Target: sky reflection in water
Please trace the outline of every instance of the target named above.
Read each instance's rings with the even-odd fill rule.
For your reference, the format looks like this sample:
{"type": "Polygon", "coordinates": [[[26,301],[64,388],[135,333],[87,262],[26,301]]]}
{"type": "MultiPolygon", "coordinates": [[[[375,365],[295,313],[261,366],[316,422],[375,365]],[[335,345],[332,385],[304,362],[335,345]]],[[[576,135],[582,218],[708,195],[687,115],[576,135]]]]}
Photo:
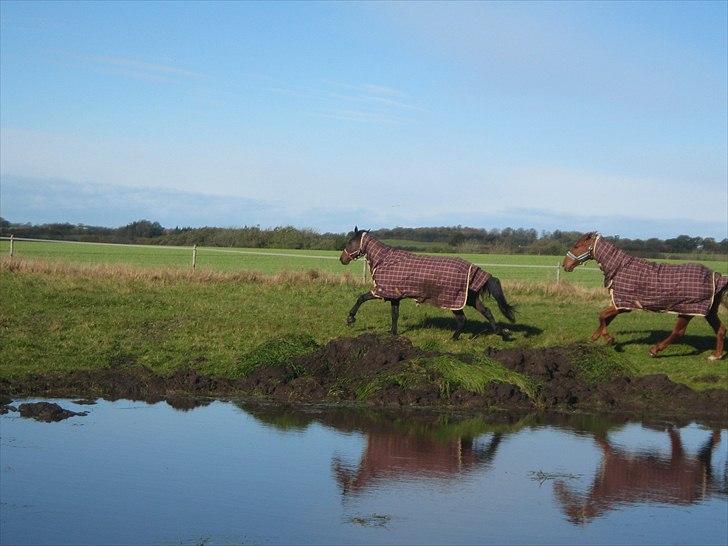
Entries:
{"type": "Polygon", "coordinates": [[[62,400],[61,406],[91,414],[51,424],[21,419],[16,412],[0,417],[0,543],[91,544],[389,543],[572,543],[589,544],[678,543],[725,544],[728,539],[728,432],[695,425],[676,427],[664,422],[647,424],[589,417],[474,417],[337,410],[290,411],[281,408],[218,402],[198,408],[179,400],[174,405],[119,401],[81,407],[62,400]]]}

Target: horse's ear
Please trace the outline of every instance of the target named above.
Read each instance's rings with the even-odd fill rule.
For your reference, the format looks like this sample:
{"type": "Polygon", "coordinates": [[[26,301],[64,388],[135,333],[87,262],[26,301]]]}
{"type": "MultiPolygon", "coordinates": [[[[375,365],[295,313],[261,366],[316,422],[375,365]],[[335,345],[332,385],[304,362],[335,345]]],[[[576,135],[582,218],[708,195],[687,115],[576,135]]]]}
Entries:
{"type": "Polygon", "coordinates": [[[357,226],[355,224],[354,233],[355,234],[359,233],[357,232],[359,231],[357,226]]]}

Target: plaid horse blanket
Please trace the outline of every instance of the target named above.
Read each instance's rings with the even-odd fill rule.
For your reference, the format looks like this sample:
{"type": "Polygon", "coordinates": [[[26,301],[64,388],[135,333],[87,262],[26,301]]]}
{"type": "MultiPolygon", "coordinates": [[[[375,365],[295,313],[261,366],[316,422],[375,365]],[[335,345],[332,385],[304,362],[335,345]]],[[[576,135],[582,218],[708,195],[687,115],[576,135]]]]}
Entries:
{"type": "Polygon", "coordinates": [[[415,298],[419,303],[428,303],[449,310],[460,310],[466,305],[468,291],[480,291],[491,276],[489,273],[470,263],[459,258],[420,256],[406,251],[393,249],[365,232],[362,236],[361,251],[366,257],[375,286],[371,293],[376,297],[387,299],[415,298]]]}
{"type": "Polygon", "coordinates": [[[712,306],[716,295],[728,285],[728,278],[699,264],[686,264],[682,265],[660,264],[631,256],[599,236],[593,250],[593,255],[604,274],[604,286],[610,290],[613,304],[617,309],[641,309],[689,315],[706,315],[712,306]]]}

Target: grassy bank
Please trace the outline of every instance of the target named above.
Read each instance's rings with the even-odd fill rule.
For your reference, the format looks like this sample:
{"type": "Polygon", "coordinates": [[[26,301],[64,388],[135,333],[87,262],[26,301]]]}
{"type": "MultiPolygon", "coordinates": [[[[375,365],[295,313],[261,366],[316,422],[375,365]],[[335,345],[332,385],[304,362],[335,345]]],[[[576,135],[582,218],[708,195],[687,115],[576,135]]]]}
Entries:
{"type": "MultiPolygon", "coordinates": [[[[385,332],[389,326],[389,306],[376,300],[362,306],[354,326],[347,327],[344,319],[356,296],[368,288],[357,278],[314,272],[284,273],[268,276],[253,272],[232,273],[124,267],[74,267],[45,262],[3,261],[0,265],[0,378],[12,379],[35,373],[49,373],[97,369],[130,362],[141,363],[162,376],[187,366],[201,373],[238,378],[255,362],[302,353],[333,338],[371,332],[385,332]]],[[[470,320],[465,334],[458,343],[448,340],[454,323],[451,313],[405,300],[401,306],[400,329],[416,346],[435,351],[482,355],[485,347],[546,347],[584,341],[595,328],[597,311],[608,302],[603,290],[568,285],[504,282],[507,297],[519,307],[518,323],[512,326],[513,340],[507,343],[492,335],[473,338],[469,336],[484,325],[474,310],[465,311],[470,320]]],[[[639,374],[667,373],[670,378],[695,388],[728,387],[728,362],[709,363],[706,358],[714,343],[714,335],[703,319],[693,320],[683,341],[668,348],[660,359],[649,358],[648,347],[671,330],[675,317],[661,314],[633,313],[618,317],[610,328],[619,341],[614,351],[639,374]]]]}

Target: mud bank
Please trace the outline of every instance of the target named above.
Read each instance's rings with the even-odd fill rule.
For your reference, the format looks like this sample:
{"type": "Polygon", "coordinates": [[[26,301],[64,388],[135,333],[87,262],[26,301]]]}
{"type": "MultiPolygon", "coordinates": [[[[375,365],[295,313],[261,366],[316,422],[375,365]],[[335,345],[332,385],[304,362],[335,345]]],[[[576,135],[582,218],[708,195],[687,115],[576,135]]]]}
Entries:
{"type": "Polygon", "coordinates": [[[684,385],[670,381],[666,375],[635,376],[619,365],[616,355],[613,365],[605,360],[613,357],[603,349],[580,345],[542,349],[489,350],[478,356],[429,352],[413,346],[407,338],[366,334],[357,337],[336,339],[303,356],[286,361],[261,364],[241,378],[209,377],[190,369],[180,370],[164,378],[139,365],[126,365],[94,371],[79,371],[64,375],[28,376],[19,380],[0,382],[0,394],[7,396],[2,401],[9,405],[8,396],[78,396],[144,400],[150,402],[166,400],[175,407],[185,409],[204,403],[204,397],[239,396],[262,398],[287,403],[354,403],[382,407],[434,407],[470,410],[493,409],[552,411],[591,411],[673,416],[678,415],[706,416],[728,422],[728,390],[714,389],[697,392],[684,385]]]}

